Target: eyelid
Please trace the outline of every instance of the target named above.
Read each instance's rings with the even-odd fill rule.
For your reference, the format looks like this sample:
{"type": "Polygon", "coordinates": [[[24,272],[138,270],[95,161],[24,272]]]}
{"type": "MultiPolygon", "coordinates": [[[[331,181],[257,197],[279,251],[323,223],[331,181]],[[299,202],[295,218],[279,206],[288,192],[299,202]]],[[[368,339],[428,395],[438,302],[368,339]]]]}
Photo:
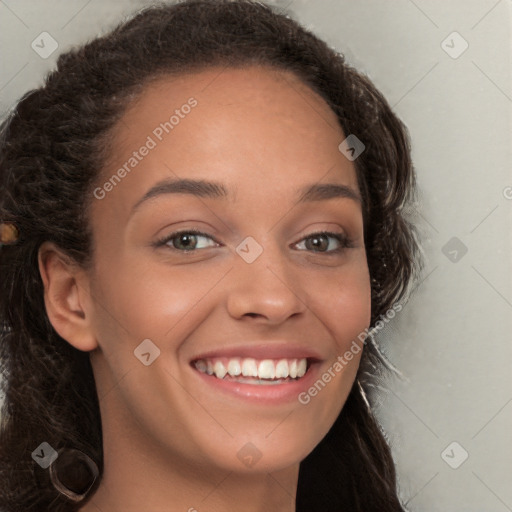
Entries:
{"type": "MultiPolygon", "coordinates": [[[[215,237],[208,233],[199,230],[194,228],[186,228],[174,232],[161,238],[157,240],[153,243],[151,245],[156,248],[166,246],[168,242],[182,234],[192,234],[197,236],[201,236],[209,238],[219,245],[223,245],[217,241],[215,237]]],[[[183,253],[190,252],[197,252],[202,249],[196,250],[184,251],[169,247],[172,250],[183,253]]]]}
{"type": "MultiPolygon", "coordinates": [[[[340,232],[324,230],[319,230],[307,234],[303,234],[298,242],[291,244],[295,246],[301,243],[305,243],[306,240],[317,236],[325,236],[336,239],[341,246],[337,248],[329,251],[306,251],[314,254],[331,255],[338,254],[344,250],[349,249],[354,247],[354,240],[349,237],[344,233],[340,232]]],[[[222,244],[212,235],[194,228],[186,228],[174,232],[156,241],[151,245],[157,248],[165,246],[173,239],[182,234],[192,234],[198,236],[202,236],[210,239],[218,245],[222,246],[222,244]]],[[[180,250],[169,246],[169,249],[175,252],[184,253],[196,253],[205,249],[180,250]]]]}
{"type": "Polygon", "coordinates": [[[320,230],[309,234],[303,235],[299,242],[292,245],[297,245],[300,243],[305,243],[305,240],[309,239],[314,237],[323,236],[336,239],[341,246],[336,249],[328,251],[307,251],[315,254],[332,255],[338,254],[344,250],[349,249],[355,247],[353,238],[352,239],[344,233],[335,231],[324,230],[320,230]]]}

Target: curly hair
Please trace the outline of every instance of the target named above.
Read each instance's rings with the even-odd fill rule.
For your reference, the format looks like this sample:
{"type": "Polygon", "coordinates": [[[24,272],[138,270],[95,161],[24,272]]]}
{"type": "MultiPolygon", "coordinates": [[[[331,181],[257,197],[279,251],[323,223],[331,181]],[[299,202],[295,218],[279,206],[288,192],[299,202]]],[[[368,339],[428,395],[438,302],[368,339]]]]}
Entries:
{"type": "MultiPolygon", "coordinates": [[[[356,134],[366,149],[354,162],[363,202],[364,235],[371,282],[371,325],[397,302],[405,298],[419,270],[419,248],[413,225],[405,218],[404,209],[415,197],[415,182],[407,130],[369,79],[346,63],[344,57],[290,18],[261,3],[250,0],[189,0],[176,4],[147,7],[109,33],[60,56],[55,70],[47,75],[44,85],[25,94],[0,127],[0,221],[15,223],[21,235],[17,243],[0,247],[0,372],[5,398],[1,418],[0,443],[0,507],[4,512],[49,510],[61,512],[76,511],[81,506],[63,497],[50,482],[47,473],[32,460],[32,451],[45,440],[56,449],[75,448],[89,455],[103,471],[103,451],[99,403],[88,353],[75,349],[57,334],[48,319],[43,298],[43,286],[37,263],[38,249],[44,241],[52,241],[79,265],[87,268],[93,258],[89,212],[98,174],[109,153],[113,129],[128,106],[150,81],[169,75],[214,67],[240,67],[256,64],[292,72],[326,101],[337,117],[345,134],[356,134]]],[[[339,417],[327,435],[300,465],[296,510],[350,510],[354,512],[403,512],[398,495],[394,464],[384,434],[355,384],[339,417]]],[[[357,375],[375,379],[383,367],[373,346],[367,344],[357,375]]]]}

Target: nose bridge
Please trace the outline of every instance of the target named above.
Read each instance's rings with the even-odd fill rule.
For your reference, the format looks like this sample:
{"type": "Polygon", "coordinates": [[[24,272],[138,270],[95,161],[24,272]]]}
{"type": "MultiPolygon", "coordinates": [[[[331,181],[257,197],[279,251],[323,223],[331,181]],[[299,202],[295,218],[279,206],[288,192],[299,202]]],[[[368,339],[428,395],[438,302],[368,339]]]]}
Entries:
{"type": "Polygon", "coordinates": [[[288,317],[304,310],[305,306],[300,299],[300,290],[298,290],[298,282],[284,248],[280,247],[278,243],[270,235],[262,238],[262,244],[252,237],[247,237],[236,249],[235,268],[232,274],[233,285],[230,289],[228,301],[228,309],[233,316],[240,317],[247,314],[263,316],[270,320],[277,322],[284,320],[288,317]]]}

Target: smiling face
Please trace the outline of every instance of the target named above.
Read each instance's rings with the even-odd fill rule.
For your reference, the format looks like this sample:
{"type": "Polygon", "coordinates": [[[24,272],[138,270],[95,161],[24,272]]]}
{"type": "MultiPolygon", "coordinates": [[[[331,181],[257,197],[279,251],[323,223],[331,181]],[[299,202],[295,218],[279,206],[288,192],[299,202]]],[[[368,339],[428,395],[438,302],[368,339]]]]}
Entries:
{"type": "Polygon", "coordinates": [[[345,138],[334,114],[322,99],[291,74],[260,67],[240,69],[214,69],[155,81],[128,109],[116,128],[111,158],[103,170],[92,203],[90,218],[95,249],[89,287],[93,305],[91,329],[99,347],[90,354],[100,399],[106,459],[115,456],[109,450],[109,439],[122,436],[123,442],[183,468],[197,466],[241,472],[277,470],[295,465],[317,445],[335,421],[353,384],[360,358],[360,350],[341,370],[334,364],[370,322],[370,284],[363,237],[362,211],[354,166],[337,148],[345,138]],[[305,404],[298,399],[328,373],[316,395],[305,404]]]}

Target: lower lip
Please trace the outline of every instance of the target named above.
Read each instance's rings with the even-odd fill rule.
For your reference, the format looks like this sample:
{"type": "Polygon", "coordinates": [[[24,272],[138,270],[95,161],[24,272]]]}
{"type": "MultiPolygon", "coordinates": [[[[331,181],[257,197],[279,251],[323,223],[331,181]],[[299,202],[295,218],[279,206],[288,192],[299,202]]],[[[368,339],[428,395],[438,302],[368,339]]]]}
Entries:
{"type": "Polygon", "coordinates": [[[257,385],[223,380],[199,371],[192,367],[193,372],[201,378],[204,383],[212,388],[236,397],[260,403],[275,404],[279,404],[292,401],[297,401],[299,394],[307,390],[312,384],[316,378],[320,364],[316,362],[311,364],[306,373],[303,377],[297,380],[289,381],[278,384],[265,384],[257,385]]]}

